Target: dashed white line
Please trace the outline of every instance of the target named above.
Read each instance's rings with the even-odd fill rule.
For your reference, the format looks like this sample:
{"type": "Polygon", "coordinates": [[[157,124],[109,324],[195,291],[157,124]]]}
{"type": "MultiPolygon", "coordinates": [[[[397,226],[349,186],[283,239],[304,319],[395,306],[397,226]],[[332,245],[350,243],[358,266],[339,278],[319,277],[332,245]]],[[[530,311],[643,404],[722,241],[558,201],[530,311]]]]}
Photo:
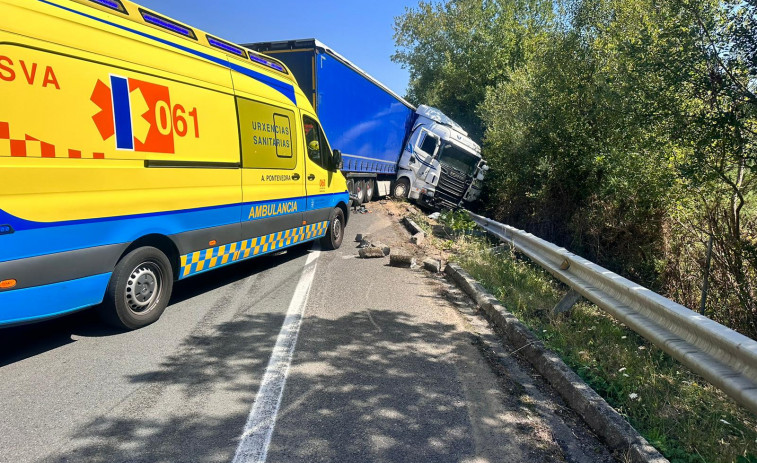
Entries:
{"type": "Polygon", "coordinates": [[[296,288],[268,364],[255,400],[249,415],[232,463],[265,463],[283,393],[296,344],[303,316],[315,274],[317,260],[320,254],[320,248],[317,243],[308,256],[304,269],[296,288]]]}

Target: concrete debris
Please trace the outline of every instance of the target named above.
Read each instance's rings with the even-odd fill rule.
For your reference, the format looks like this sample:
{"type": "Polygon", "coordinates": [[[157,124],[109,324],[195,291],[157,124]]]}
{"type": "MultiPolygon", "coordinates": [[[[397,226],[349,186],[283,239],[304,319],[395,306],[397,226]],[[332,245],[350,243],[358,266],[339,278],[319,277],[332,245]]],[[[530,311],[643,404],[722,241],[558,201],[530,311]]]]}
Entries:
{"type": "Polygon", "coordinates": [[[409,268],[415,264],[415,260],[413,256],[403,251],[399,252],[399,253],[395,252],[390,255],[390,265],[394,267],[398,267],[409,268]]]}
{"type": "Polygon", "coordinates": [[[423,233],[417,233],[411,237],[411,243],[415,244],[419,246],[423,244],[425,239],[425,234],[423,233]]]}
{"type": "Polygon", "coordinates": [[[355,238],[355,242],[361,242],[366,241],[370,242],[372,239],[372,234],[368,233],[362,234],[363,233],[358,233],[355,238]]]}
{"type": "Polygon", "coordinates": [[[383,254],[386,256],[390,255],[391,250],[390,247],[380,242],[376,241],[371,244],[371,246],[382,250],[383,254]]]}
{"type": "Polygon", "coordinates": [[[417,224],[411,219],[407,217],[404,217],[403,221],[406,227],[410,232],[413,235],[420,233],[421,233],[425,234],[418,224],[417,224]]]}
{"type": "Polygon", "coordinates": [[[423,261],[423,268],[433,273],[437,273],[441,272],[442,268],[442,264],[439,260],[432,258],[428,258],[423,261]]]}
{"type": "Polygon", "coordinates": [[[367,247],[359,250],[359,257],[364,258],[381,258],[386,257],[382,249],[377,247],[367,247]]]}

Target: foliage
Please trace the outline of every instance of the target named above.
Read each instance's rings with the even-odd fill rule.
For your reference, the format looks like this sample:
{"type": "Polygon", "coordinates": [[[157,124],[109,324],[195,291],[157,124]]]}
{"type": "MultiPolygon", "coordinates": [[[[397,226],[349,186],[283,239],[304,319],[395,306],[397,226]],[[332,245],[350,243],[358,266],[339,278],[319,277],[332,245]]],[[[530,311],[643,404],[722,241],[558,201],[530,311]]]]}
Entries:
{"type": "Polygon", "coordinates": [[[757,1],[748,0],[449,0],[442,3],[423,2],[396,19],[397,60],[411,71],[410,99],[435,105],[484,138],[484,155],[491,167],[486,183],[487,214],[563,246],[693,308],[699,308],[708,242],[713,239],[706,315],[757,338],[757,80],[757,1]]]}
{"type": "Polygon", "coordinates": [[[456,232],[470,232],[476,228],[476,224],[473,222],[465,211],[457,210],[444,210],[439,217],[439,222],[445,225],[456,232]]]}
{"type": "Polygon", "coordinates": [[[757,448],[757,421],[754,416],[709,384],[594,306],[581,302],[568,313],[555,316],[550,311],[565,290],[545,272],[513,252],[492,253],[490,242],[462,235],[456,241],[454,259],[496,296],[503,304],[530,328],[549,348],[555,352],[673,463],[716,462],[753,462],[757,448]]]}
{"type": "Polygon", "coordinates": [[[479,102],[483,100],[489,87],[506,78],[510,70],[528,59],[526,54],[530,48],[524,44],[533,40],[544,23],[550,21],[553,15],[551,2],[544,0],[525,0],[514,2],[503,2],[487,0],[456,0],[443,3],[421,1],[416,9],[407,9],[404,16],[397,18],[394,35],[399,49],[393,57],[411,72],[408,99],[437,107],[468,130],[475,138],[483,136],[483,127],[477,112],[479,102]]]}

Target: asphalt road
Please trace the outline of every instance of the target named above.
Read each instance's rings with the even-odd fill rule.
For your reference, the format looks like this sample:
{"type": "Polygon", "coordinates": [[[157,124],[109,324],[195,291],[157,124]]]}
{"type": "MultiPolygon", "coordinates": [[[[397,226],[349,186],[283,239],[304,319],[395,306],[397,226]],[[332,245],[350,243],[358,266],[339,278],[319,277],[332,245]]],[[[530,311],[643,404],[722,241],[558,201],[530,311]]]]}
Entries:
{"type": "MultiPolygon", "coordinates": [[[[451,303],[449,285],[423,271],[388,267],[388,259],[357,260],[355,244],[347,238],[340,250],[322,253],[303,246],[282,255],[257,259],[179,282],[168,308],[159,322],[135,332],[118,332],[102,326],[91,310],[44,323],[0,330],[0,462],[232,462],[241,442],[270,425],[271,431],[257,442],[264,446],[263,459],[269,462],[446,462],[612,461],[608,453],[581,424],[566,415],[552,393],[533,383],[533,373],[513,361],[493,362],[491,351],[505,350],[464,302],[451,303]],[[262,420],[252,420],[252,407],[266,409],[262,420]],[[273,348],[283,364],[272,365],[273,348]],[[311,268],[312,284],[302,286],[311,268]],[[273,378],[272,383],[260,388],[264,378],[273,378]],[[292,347],[290,367],[285,347],[292,347]]],[[[405,244],[409,235],[376,203],[373,214],[353,215],[346,238],[368,231],[389,245],[405,244]]]]}

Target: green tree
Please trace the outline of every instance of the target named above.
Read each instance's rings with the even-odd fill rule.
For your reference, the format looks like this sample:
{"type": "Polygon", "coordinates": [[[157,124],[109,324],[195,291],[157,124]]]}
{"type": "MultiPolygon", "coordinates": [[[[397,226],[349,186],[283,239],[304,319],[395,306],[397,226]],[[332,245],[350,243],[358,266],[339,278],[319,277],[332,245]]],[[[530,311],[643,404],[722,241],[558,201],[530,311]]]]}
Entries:
{"type": "Polygon", "coordinates": [[[552,2],[543,0],[450,0],[443,3],[421,1],[417,8],[407,9],[404,15],[397,18],[394,26],[397,51],[392,59],[410,71],[408,98],[412,101],[438,107],[468,130],[474,138],[482,138],[483,127],[477,112],[478,105],[484,100],[488,88],[505,79],[510,71],[528,59],[529,44],[553,18],[552,2]]]}

